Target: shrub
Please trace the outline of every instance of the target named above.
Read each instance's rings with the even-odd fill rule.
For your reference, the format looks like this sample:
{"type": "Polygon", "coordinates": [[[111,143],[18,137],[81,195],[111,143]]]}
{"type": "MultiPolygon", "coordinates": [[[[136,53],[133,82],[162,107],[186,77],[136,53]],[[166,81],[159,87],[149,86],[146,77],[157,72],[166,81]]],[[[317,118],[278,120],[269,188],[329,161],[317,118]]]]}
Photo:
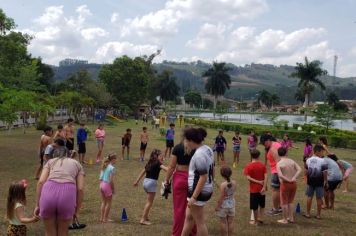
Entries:
{"type": "Polygon", "coordinates": [[[354,149],[356,149],[356,139],[352,140],[349,140],[347,144],[347,148],[354,149]]]}
{"type": "Polygon", "coordinates": [[[330,142],[330,146],[337,147],[339,147],[346,148],[348,143],[348,137],[336,136],[328,136],[329,142],[330,142]]]}

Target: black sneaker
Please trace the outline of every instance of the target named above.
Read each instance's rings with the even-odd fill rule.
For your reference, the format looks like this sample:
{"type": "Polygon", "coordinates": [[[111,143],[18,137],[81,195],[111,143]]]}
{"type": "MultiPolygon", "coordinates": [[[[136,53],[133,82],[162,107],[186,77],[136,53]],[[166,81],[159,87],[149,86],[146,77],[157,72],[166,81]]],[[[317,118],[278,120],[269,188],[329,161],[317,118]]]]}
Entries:
{"type": "Polygon", "coordinates": [[[70,225],[68,229],[71,230],[82,229],[86,227],[86,224],[74,223],[70,225]]]}

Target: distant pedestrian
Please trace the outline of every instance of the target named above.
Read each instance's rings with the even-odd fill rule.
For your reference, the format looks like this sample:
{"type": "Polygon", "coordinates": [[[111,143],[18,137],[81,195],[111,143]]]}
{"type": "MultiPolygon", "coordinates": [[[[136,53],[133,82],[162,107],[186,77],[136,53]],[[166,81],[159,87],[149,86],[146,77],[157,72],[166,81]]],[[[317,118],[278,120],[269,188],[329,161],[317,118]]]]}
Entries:
{"type": "Polygon", "coordinates": [[[238,163],[239,163],[240,154],[241,148],[241,140],[242,140],[240,136],[240,132],[239,131],[235,131],[235,134],[233,138],[232,137],[233,151],[233,168],[236,168],[238,163]]]}
{"type": "Polygon", "coordinates": [[[129,127],[127,130],[126,128],[126,133],[123,135],[122,140],[122,161],[124,158],[125,148],[127,151],[127,159],[131,158],[129,157],[130,153],[130,144],[132,136],[131,131],[131,130],[129,127]]]}
{"type": "Polygon", "coordinates": [[[80,127],[77,131],[77,140],[78,150],[79,162],[82,164],[86,163],[85,162],[86,146],[87,136],[88,135],[86,130],[85,125],[84,123],[80,123],[80,127]]]}
{"type": "Polygon", "coordinates": [[[97,144],[98,150],[96,157],[96,163],[97,163],[101,162],[102,158],[102,154],[104,146],[104,144],[106,133],[104,129],[104,125],[103,124],[99,124],[95,132],[95,136],[97,144]]]}

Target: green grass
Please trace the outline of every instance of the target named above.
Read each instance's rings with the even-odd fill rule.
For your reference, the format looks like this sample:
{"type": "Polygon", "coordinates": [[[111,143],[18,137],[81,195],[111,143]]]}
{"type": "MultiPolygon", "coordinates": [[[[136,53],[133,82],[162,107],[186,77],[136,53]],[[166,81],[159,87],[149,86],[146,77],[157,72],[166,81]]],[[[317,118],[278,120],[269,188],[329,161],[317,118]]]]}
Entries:
{"type": "MultiPolygon", "coordinates": [[[[117,223],[107,224],[98,224],[100,201],[98,176],[100,171],[98,166],[85,166],[86,177],[85,198],[83,208],[80,213],[80,220],[88,225],[86,229],[71,232],[71,235],[170,235],[172,220],[172,195],[166,200],[157,195],[149,218],[153,222],[153,226],[142,226],[138,224],[145,201],[146,195],[142,187],[134,188],[132,184],[144,165],[138,161],[139,147],[139,134],[143,125],[136,125],[132,122],[119,123],[115,126],[106,126],[107,136],[104,152],[114,151],[120,154],[121,136],[128,127],[133,128],[132,153],[132,159],[121,161],[120,157],[117,163],[116,186],[116,193],[113,198],[113,204],[110,217],[117,223]],[[126,224],[120,222],[122,208],[126,208],[129,220],[126,224]]],[[[340,189],[336,191],[336,203],[334,211],[322,211],[322,221],[314,219],[307,220],[297,215],[297,223],[292,225],[278,225],[276,222],[279,216],[265,216],[265,226],[258,227],[250,226],[248,222],[250,214],[249,203],[248,183],[242,174],[242,169],[249,160],[245,135],[243,139],[240,163],[237,169],[233,169],[233,177],[237,182],[238,186],[236,194],[236,216],[234,222],[237,235],[253,235],[257,234],[274,235],[356,235],[356,206],[355,202],[356,196],[356,172],[351,175],[350,187],[351,193],[343,194],[340,189]]],[[[26,134],[22,134],[22,129],[13,130],[10,134],[6,132],[0,132],[0,148],[1,152],[0,163],[0,214],[5,216],[6,197],[9,184],[13,181],[25,178],[29,179],[29,186],[27,190],[27,213],[31,214],[34,207],[36,183],[33,178],[35,170],[38,164],[37,148],[41,132],[30,128],[26,134]]],[[[216,190],[214,195],[206,207],[206,220],[208,224],[209,235],[219,235],[219,222],[214,212],[218,195],[216,190]]],[[[165,145],[164,139],[159,136],[158,130],[153,130],[149,127],[150,139],[147,154],[154,148],[164,149],[165,145]]],[[[356,167],[355,150],[341,149],[333,149],[340,158],[350,162],[356,167]]],[[[298,182],[297,196],[295,201],[301,204],[302,212],[305,208],[304,184],[301,177],[298,182]]],[[[42,222],[28,225],[28,235],[44,235],[42,222]]],[[[302,156],[302,143],[297,143],[298,149],[290,150],[290,156],[301,164],[302,156]]],[[[94,158],[96,153],[95,141],[92,137],[87,144],[87,158],[94,158]]],[[[231,166],[232,161],[231,144],[232,132],[225,132],[229,147],[226,153],[227,163],[231,166]]],[[[208,136],[206,143],[211,146],[217,130],[208,130],[208,136]]],[[[0,224],[0,235],[4,235],[7,223],[3,219],[0,224]]],[[[271,193],[267,192],[267,209],[271,208],[271,193]]],[[[176,142],[178,143],[180,130],[177,128],[176,142]]],[[[222,182],[221,177],[217,174],[217,183],[222,182]]],[[[165,174],[161,172],[160,182],[165,174]]],[[[95,126],[88,126],[93,130],[95,126]]],[[[258,149],[263,150],[262,145],[258,149]]],[[[316,207],[314,201],[313,210],[316,207]]],[[[311,213],[315,215],[315,210],[311,213]]]]}

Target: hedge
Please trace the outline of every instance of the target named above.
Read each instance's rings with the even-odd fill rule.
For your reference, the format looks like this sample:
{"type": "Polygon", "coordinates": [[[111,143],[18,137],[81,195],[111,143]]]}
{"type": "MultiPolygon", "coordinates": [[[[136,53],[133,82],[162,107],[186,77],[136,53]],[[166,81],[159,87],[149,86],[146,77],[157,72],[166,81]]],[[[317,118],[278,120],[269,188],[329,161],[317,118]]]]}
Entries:
{"type": "MultiPolygon", "coordinates": [[[[308,137],[315,143],[321,135],[326,136],[328,139],[330,146],[335,147],[345,148],[356,149],[356,133],[349,131],[343,131],[337,130],[333,132],[329,132],[329,135],[323,135],[323,132],[319,132],[325,129],[314,125],[303,125],[305,126],[301,132],[295,129],[284,130],[282,129],[277,129],[273,126],[263,125],[250,124],[246,124],[231,122],[224,122],[208,120],[192,118],[190,119],[186,119],[186,123],[188,123],[208,128],[221,129],[228,132],[231,131],[238,131],[242,134],[249,134],[252,129],[256,135],[260,135],[266,133],[267,131],[273,133],[271,134],[277,138],[282,139],[286,132],[292,140],[302,142],[308,137]],[[316,132],[317,134],[309,133],[312,131],[316,132]]],[[[299,126],[293,125],[296,129],[299,126]]]]}

